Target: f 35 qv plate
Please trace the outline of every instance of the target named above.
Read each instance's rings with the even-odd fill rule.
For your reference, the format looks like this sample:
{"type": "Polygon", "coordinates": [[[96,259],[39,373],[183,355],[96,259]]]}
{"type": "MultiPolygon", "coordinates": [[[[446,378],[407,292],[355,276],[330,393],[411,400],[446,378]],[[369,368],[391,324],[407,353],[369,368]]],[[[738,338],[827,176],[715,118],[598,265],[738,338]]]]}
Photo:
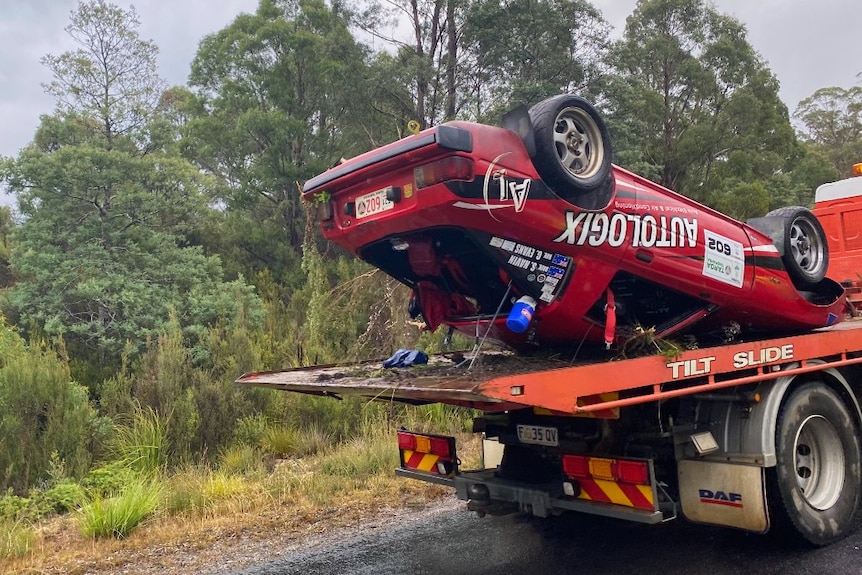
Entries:
{"type": "Polygon", "coordinates": [[[530,425],[517,425],[518,440],[522,443],[555,447],[559,446],[558,432],[558,428],[530,425]]]}

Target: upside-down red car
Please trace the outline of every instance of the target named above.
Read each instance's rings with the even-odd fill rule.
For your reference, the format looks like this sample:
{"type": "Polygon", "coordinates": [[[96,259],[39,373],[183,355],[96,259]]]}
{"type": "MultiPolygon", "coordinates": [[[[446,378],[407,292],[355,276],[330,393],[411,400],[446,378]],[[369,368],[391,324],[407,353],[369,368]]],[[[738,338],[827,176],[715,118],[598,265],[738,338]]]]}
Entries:
{"type": "Polygon", "coordinates": [[[616,343],[635,328],[654,330],[655,335],[725,333],[729,325],[744,332],[801,332],[840,322],[845,304],[842,285],[825,277],[828,261],[827,243],[819,221],[805,207],[784,208],[743,224],[611,163],[611,144],[606,126],[596,109],[579,96],[561,95],[541,102],[528,111],[522,107],[504,116],[503,127],[458,121],[442,124],[343,162],[304,183],[303,199],[316,202],[324,236],[413,289],[412,314],[420,313],[431,330],[443,324],[472,336],[487,336],[512,348],[616,343]]]}

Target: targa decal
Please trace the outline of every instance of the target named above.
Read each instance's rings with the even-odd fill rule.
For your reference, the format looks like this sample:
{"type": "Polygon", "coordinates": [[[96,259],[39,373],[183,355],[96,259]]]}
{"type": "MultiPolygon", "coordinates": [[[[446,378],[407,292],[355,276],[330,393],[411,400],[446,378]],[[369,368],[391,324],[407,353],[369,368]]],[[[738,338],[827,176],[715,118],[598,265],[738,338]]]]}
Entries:
{"type": "Polygon", "coordinates": [[[708,230],[704,230],[704,245],[705,249],[703,275],[724,283],[742,288],[743,284],[744,261],[743,248],[741,243],[714,233],[708,230]]]}

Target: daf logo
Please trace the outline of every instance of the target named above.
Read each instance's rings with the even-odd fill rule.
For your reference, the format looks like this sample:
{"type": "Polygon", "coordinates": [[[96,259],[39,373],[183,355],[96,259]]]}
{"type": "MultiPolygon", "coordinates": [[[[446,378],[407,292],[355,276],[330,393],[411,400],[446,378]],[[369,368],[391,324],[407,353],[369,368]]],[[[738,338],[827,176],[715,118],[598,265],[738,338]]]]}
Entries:
{"type": "Polygon", "coordinates": [[[722,491],[714,491],[707,489],[700,489],[699,491],[700,503],[714,504],[740,508],[743,508],[742,495],[737,493],[729,493],[722,491]]]}

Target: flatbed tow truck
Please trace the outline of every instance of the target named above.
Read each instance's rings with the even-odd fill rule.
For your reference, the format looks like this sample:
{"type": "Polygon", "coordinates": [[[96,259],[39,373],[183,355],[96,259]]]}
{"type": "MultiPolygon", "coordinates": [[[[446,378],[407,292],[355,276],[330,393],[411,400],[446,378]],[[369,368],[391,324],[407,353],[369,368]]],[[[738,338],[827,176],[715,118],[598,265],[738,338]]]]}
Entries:
{"type": "Polygon", "coordinates": [[[862,242],[862,176],[820,187],[814,212],[824,227],[830,250],[830,276],[845,287],[848,316],[843,322],[807,332],[629,358],[568,361],[477,351],[459,364],[434,356],[428,365],[405,370],[380,370],[380,361],[245,374],[236,383],[324,396],[356,395],[378,400],[419,404],[440,402],[479,411],[472,428],[483,435],[486,448],[484,469],[461,470],[454,437],[399,431],[400,476],[453,487],[458,497],[481,516],[520,512],[545,517],[573,511],[653,524],[684,517],[691,521],[763,533],[778,525],[816,546],[831,544],[850,533],[858,521],[862,484],[862,320],[858,316],[862,242]],[[502,457],[491,456],[493,446],[501,447],[502,457]]]}

